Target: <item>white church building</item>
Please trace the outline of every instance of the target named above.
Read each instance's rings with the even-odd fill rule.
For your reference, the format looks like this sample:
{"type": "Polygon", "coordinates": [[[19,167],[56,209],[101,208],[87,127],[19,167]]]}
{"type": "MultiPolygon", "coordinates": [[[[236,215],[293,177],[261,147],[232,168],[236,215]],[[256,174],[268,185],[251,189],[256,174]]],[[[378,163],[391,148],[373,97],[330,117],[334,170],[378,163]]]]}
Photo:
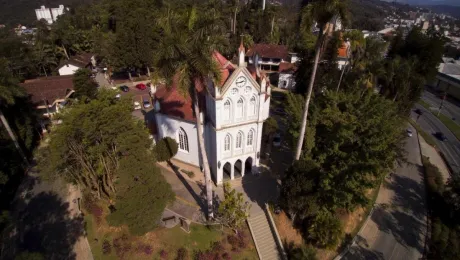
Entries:
{"type": "MultiPolygon", "coordinates": [[[[270,96],[271,90],[267,76],[255,67],[246,65],[244,46],[239,47],[239,62],[236,66],[217,52],[213,52],[213,57],[219,65],[221,70],[221,83],[216,86],[210,80],[205,87],[198,86],[201,110],[206,112],[200,116],[204,129],[204,138],[212,176],[216,184],[220,184],[224,181],[241,177],[247,174],[256,172],[259,165],[263,124],[269,115],[270,96]]],[[[173,158],[198,167],[202,167],[202,162],[199,150],[196,122],[191,99],[180,94],[174,84],[168,88],[161,86],[153,86],[151,90],[154,100],[157,137],[162,138],[168,136],[175,139],[179,146],[178,153],[173,158]]]]}

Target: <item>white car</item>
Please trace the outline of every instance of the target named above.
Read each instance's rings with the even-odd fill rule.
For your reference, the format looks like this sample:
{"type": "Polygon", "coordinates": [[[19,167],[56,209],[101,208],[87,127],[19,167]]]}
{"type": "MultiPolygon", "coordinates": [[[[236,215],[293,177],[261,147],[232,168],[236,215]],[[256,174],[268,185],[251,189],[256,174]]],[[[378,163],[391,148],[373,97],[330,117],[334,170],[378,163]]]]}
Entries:
{"type": "Polygon", "coordinates": [[[413,134],[411,129],[408,129],[406,130],[408,137],[412,137],[413,134]]]}
{"type": "Polygon", "coordinates": [[[134,109],[136,110],[140,110],[141,108],[141,106],[139,102],[138,101],[134,101],[134,109]]]}
{"type": "Polygon", "coordinates": [[[278,147],[282,146],[281,145],[281,137],[279,133],[275,134],[275,135],[273,139],[273,146],[278,147]]]}
{"type": "Polygon", "coordinates": [[[147,100],[143,100],[143,104],[144,108],[150,108],[151,106],[150,102],[147,100]]]}
{"type": "Polygon", "coordinates": [[[115,98],[120,99],[121,98],[121,94],[119,93],[117,94],[116,94],[115,98]]]}

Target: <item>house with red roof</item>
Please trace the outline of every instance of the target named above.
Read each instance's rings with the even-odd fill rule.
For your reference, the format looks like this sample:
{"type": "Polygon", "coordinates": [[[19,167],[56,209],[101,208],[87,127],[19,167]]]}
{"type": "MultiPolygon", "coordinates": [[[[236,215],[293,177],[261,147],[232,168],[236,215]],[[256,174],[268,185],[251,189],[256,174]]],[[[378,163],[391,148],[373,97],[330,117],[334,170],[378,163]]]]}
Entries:
{"type": "Polygon", "coordinates": [[[280,63],[294,63],[297,61],[297,57],[295,53],[291,53],[286,45],[265,44],[255,44],[249,48],[245,55],[246,57],[246,61],[249,65],[253,65],[258,66],[260,70],[264,71],[266,73],[277,73],[279,69],[280,63]]]}
{"type": "Polygon", "coordinates": [[[218,52],[212,54],[221,71],[221,82],[215,83],[209,80],[203,84],[195,83],[199,96],[199,104],[203,114],[195,115],[193,111],[191,98],[178,90],[174,79],[171,86],[159,85],[152,85],[151,91],[154,102],[155,120],[157,138],[171,137],[177,141],[179,148],[174,158],[181,161],[202,168],[202,161],[198,145],[197,116],[203,127],[206,150],[213,179],[217,185],[226,180],[240,178],[246,174],[255,173],[259,165],[263,123],[269,117],[269,112],[271,89],[268,77],[258,68],[245,63],[245,48],[241,45],[238,51],[238,65],[233,64],[218,52]]]}

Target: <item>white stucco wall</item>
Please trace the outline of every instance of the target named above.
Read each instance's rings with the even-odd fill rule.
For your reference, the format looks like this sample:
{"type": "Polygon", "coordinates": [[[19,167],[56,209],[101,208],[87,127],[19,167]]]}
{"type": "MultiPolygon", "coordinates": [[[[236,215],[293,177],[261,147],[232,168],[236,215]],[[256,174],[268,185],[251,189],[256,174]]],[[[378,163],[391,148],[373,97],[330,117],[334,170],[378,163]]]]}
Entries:
{"type": "Polygon", "coordinates": [[[79,69],[80,69],[79,67],[69,64],[67,65],[63,65],[58,71],[60,76],[68,75],[72,75],[79,69]]]}
{"type": "Polygon", "coordinates": [[[196,124],[169,117],[166,116],[160,113],[156,113],[155,115],[157,126],[158,133],[158,137],[161,138],[168,136],[174,139],[179,143],[178,132],[180,127],[187,133],[189,151],[187,152],[179,149],[177,154],[174,157],[174,158],[193,165],[200,167],[199,147],[198,145],[196,124]]]}
{"type": "Polygon", "coordinates": [[[295,78],[293,74],[291,73],[280,73],[279,76],[278,87],[283,89],[294,90],[295,88],[295,78]]]}

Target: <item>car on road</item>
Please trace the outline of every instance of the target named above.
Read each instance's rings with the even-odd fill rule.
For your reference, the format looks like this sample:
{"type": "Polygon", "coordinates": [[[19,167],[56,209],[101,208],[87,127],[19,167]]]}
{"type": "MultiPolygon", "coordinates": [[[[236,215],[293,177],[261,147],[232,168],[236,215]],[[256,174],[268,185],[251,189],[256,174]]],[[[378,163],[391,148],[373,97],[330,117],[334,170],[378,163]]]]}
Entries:
{"type": "Polygon", "coordinates": [[[151,106],[150,101],[147,99],[143,99],[143,104],[144,108],[150,108],[151,106]]]}
{"type": "Polygon", "coordinates": [[[121,86],[120,85],[119,89],[124,92],[129,92],[129,87],[125,85],[121,86]]]}
{"type": "Polygon", "coordinates": [[[415,109],[414,112],[419,115],[422,115],[423,113],[421,109],[415,109]]]}
{"type": "Polygon", "coordinates": [[[406,132],[408,137],[412,137],[413,133],[411,129],[406,129],[406,132]]]}
{"type": "Polygon", "coordinates": [[[141,106],[139,102],[138,101],[134,101],[134,110],[140,110],[141,108],[141,106]]]}
{"type": "Polygon", "coordinates": [[[447,137],[441,132],[437,132],[433,135],[436,137],[440,140],[442,141],[446,141],[447,139],[447,137]]]}
{"type": "Polygon", "coordinates": [[[276,133],[273,140],[273,146],[278,147],[282,146],[281,145],[281,137],[279,133],[276,133]]]}
{"type": "Polygon", "coordinates": [[[144,83],[140,83],[135,86],[135,87],[140,90],[145,90],[147,87],[144,83]]]}

